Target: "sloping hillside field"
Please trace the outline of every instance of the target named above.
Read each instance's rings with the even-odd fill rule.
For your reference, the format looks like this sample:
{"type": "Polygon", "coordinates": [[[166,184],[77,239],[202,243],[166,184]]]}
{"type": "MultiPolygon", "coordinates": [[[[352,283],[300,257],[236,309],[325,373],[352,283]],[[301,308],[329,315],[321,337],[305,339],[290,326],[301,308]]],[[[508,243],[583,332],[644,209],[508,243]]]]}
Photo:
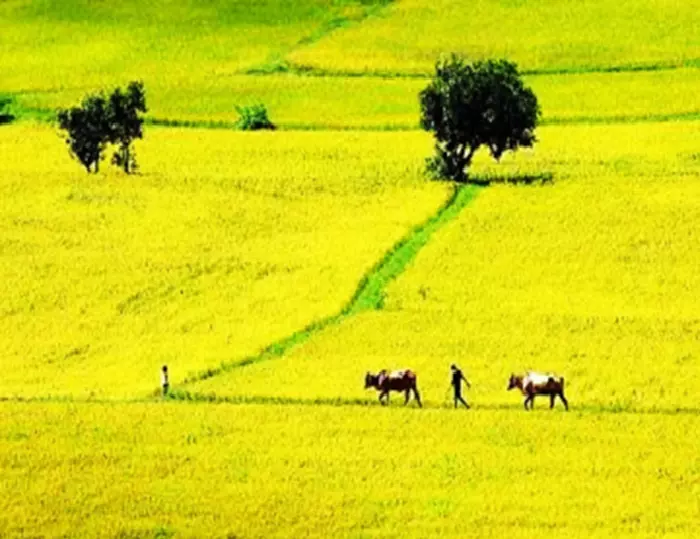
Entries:
{"type": "Polygon", "coordinates": [[[8,98],[15,122],[0,126],[0,538],[344,538],[505,537],[700,537],[700,139],[700,1],[498,0],[235,0],[139,2],[0,0],[0,98],[8,98]],[[517,62],[543,107],[536,146],[493,162],[484,151],[475,157],[469,184],[430,181],[423,171],[434,142],[419,126],[418,97],[439,55],[454,51],[473,59],[505,56],[517,62]],[[55,108],[76,104],[87,93],[135,80],[144,80],[148,107],[143,140],[136,143],[139,173],[126,176],[106,161],[90,176],[69,155],[55,123],[55,108]],[[521,393],[506,390],[509,376],[530,369],[562,374],[570,411],[539,397],[526,413],[521,393]],[[423,407],[394,392],[388,406],[379,406],[376,390],[364,388],[365,372],[409,367],[417,372],[423,407]],[[236,131],[237,106],[264,103],[278,129],[265,133],[236,131]],[[454,410],[449,376],[453,362],[463,369],[472,386],[464,393],[472,408],[454,410]],[[169,366],[170,393],[161,395],[160,370],[169,366]]]}
{"type": "MultiPolygon", "coordinates": [[[[199,130],[152,129],[138,153],[143,163],[142,174],[130,178],[111,173],[101,177],[87,176],[67,159],[60,140],[48,129],[12,127],[1,130],[0,158],[3,164],[2,202],[3,252],[2,262],[3,372],[0,393],[13,396],[131,397],[146,395],[159,386],[156,375],[162,364],[172,364],[172,382],[177,385],[188,374],[248,354],[341,309],[349,302],[361,278],[390,247],[444,204],[449,194],[448,185],[424,182],[419,173],[419,163],[391,152],[389,134],[342,134],[300,133],[284,136],[199,130]]],[[[406,156],[420,152],[425,140],[422,134],[406,134],[401,142],[406,156]]]]}
{"type": "Polygon", "coordinates": [[[526,175],[548,170],[555,180],[550,184],[531,186],[494,186],[483,188],[459,216],[435,234],[404,273],[386,288],[382,310],[361,314],[343,327],[329,329],[285,358],[249,366],[194,384],[196,392],[211,396],[281,396],[305,399],[360,399],[363,395],[361,374],[377,365],[411,365],[421,373],[425,401],[438,406],[448,402],[446,369],[453,361],[467,366],[475,384],[474,399],[491,407],[520,402],[516,395],[504,393],[509,373],[542,365],[570,376],[568,391],[579,407],[620,411],[696,409],[700,369],[697,355],[700,324],[694,291],[700,284],[696,254],[700,240],[695,225],[700,219],[700,163],[695,152],[700,123],[541,128],[541,143],[531,155],[522,154],[496,165],[481,161],[484,178],[497,174],[526,175]],[[319,371],[335,373],[327,377],[318,376],[319,371]]]}

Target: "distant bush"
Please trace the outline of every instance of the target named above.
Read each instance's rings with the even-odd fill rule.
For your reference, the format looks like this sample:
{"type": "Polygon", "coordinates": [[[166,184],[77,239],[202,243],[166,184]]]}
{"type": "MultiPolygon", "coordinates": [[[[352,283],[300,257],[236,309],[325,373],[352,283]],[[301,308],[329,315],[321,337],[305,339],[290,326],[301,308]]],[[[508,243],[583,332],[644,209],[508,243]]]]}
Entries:
{"type": "Polygon", "coordinates": [[[12,103],[12,99],[8,97],[4,97],[0,96],[0,125],[9,123],[13,121],[15,117],[10,111],[10,106],[12,103]]]}
{"type": "Polygon", "coordinates": [[[131,82],[125,92],[120,88],[115,88],[108,98],[102,92],[86,96],[78,106],[67,109],[59,109],[57,116],[60,129],[67,132],[66,140],[72,156],[79,160],[88,172],[99,172],[99,164],[107,143],[117,144],[118,148],[111,162],[123,169],[127,174],[134,171],[137,167],[134,153],[131,145],[134,139],[143,137],[142,127],[143,117],[138,113],[146,113],[146,107],[143,82],[131,82]]]}
{"type": "Polygon", "coordinates": [[[272,130],[276,129],[275,125],[269,119],[266,107],[260,104],[250,106],[236,107],[236,110],[240,116],[236,124],[237,127],[242,130],[260,130],[265,129],[272,130]]]}

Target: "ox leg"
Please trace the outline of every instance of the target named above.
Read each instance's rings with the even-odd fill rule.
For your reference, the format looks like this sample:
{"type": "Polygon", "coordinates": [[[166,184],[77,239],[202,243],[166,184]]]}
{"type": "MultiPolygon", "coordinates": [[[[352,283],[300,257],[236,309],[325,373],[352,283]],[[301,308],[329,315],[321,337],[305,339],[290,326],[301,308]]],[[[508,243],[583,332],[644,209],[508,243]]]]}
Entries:
{"type": "Polygon", "coordinates": [[[420,408],[421,407],[422,409],[422,403],[420,397],[420,395],[417,389],[417,386],[414,386],[413,389],[414,395],[417,402],[420,408]]]}
{"type": "Polygon", "coordinates": [[[410,388],[408,389],[406,389],[404,393],[405,393],[405,398],[404,407],[409,402],[410,398],[410,388]]]}
{"type": "Polygon", "coordinates": [[[536,395],[533,393],[527,395],[527,397],[524,404],[525,405],[525,409],[533,410],[534,408],[534,399],[536,395]]]}
{"type": "Polygon", "coordinates": [[[551,410],[554,406],[555,400],[556,395],[553,393],[551,394],[550,395],[550,408],[551,410]]]}
{"type": "Polygon", "coordinates": [[[379,401],[381,405],[386,405],[388,402],[388,393],[385,391],[381,391],[379,395],[379,401]],[[386,398],[386,403],[385,400],[385,396],[386,398]]]}
{"type": "Polygon", "coordinates": [[[568,404],[567,400],[564,396],[563,391],[559,393],[560,400],[561,399],[565,406],[565,409],[568,410],[568,404]]]}

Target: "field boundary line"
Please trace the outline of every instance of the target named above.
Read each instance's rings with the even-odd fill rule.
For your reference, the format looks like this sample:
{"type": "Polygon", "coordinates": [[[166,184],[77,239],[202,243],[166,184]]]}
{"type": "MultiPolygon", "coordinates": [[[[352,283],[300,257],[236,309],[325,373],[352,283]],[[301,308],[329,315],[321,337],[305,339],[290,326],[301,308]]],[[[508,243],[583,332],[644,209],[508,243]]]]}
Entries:
{"type": "MultiPolygon", "coordinates": [[[[268,396],[230,396],[207,393],[191,392],[184,390],[174,390],[168,395],[168,399],[179,402],[224,404],[237,405],[248,405],[252,404],[286,406],[315,406],[348,407],[356,406],[369,407],[383,407],[375,397],[361,398],[323,397],[311,398],[268,396]]],[[[638,408],[630,406],[595,404],[583,404],[581,405],[572,405],[568,413],[574,414],[579,413],[609,414],[654,415],[689,415],[700,416],[700,408],[686,407],[682,406],[638,408]]],[[[511,411],[516,410],[523,411],[521,403],[490,403],[484,404],[472,403],[472,411],[511,411]]],[[[388,405],[391,409],[438,409],[454,409],[453,403],[444,403],[424,404],[423,408],[410,403],[406,407],[402,404],[388,405]]],[[[544,406],[537,411],[530,413],[536,415],[540,413],[567,413],[561,407],[552,411],[544,406]]]]}
{"type": "Polygon", "coordinates": [[[280,339],[262,349],[259,353],[237,360],[222,362],[219,366],[203,370],[187,376],[181,385],[187,385],[217,376],[229,371],[264,361],[281,357],[290,349],[307,341],[314,335],[328,327],[342,322],[346,318],[370,310],[382,309],[385,294],[384,290],[389,283],[401,274],[435,232],[458,215],[463,208],[472,200],[483,187],[469,184],[456,185],[447,201],[425,222],[415,227],[402,239],[397,242],[360,280],[355,292],[347,304],[337,313],[313,322],[288,336],[280,339]]]}
{"type": "MultiPolygon", "coordinates": [[[[218,395],[214,393],[201,393],[178,389],[173,389],[166,398],[138,397],[134,398],[114,397],[95,398],[91,397],[79,398],[68,396],[5,397],[0,396],[0,404],[25,404],[30,406],[37,404],[97,405],[108,404],[143,404],[154,405],[159,403],[216,404],[235,406],[257,405],[266,406],[307,406],[385,408],[374,396],[349,398],[345,397],[286,397],[258,395],[218,395]]],[[[645,408],[616,404],[572,404],[568,412],[560,408],[551,411],[544,405],[533,412],[526,413],[520,403],[489,403],[481,404],[472,402],[471,413],[486,411],[494,412],[503,411],[521,411],[524,416],[546,414],[600,414],[655,415],[674,416],[679,415],[700,416],[700,407],[695,408],[687,406],[652,406],[645,408]]],[[[410,402],[406,407],[402,404],[391,404],[385,407],[394,410],[453,410],[452,402],[427,403],[421,408],[410,402]]]]}
{"type": "MultiPolygon", "coordinates": [[[[331,69],[295,63],[282,60],[274,64],[269,63],[262,66],[236,72],[235,75],[255,75],[266,76],[284,74],[313,77],[334,77],[396,79],[409,79],[430,80],[433,75],[432,65],[428,71],[406,71],[386,69],[379,69],[355,70],[331,69]]],[[[558,67],[524,68],[519,70],[523,76],[573,75],[579,75],[599,73],[608,74],[667,71],[691,68],[700,68],[700,58],[690,58],[678,62],[638,64],[602,65],[558,67]]],[[[288,54],[294,50],[295,46],[284,54],[288,54]]]]}
{"type": "MultiPolygon", "coordinates": [[[[604,115],[560,116],[543,117],[539,122],[539,126],[559,126],[589,124],[614,124],[647,123],[700,120],[700,110],[691,110],[682,112],[659,113],[619,114],[604,115]]],[[[417,121],[414,125],[397,123],[391,124],[360,124],[356,125],[346,124],[319,124],[299,122],[283,122],[277,125],[277,131],[347,131],[370,132],[408,132],[423,131],[417,121]]],[[[172,128],[226,130],[239,130],[235,121],[219,120],[186,120],[151,117],[145,117],[145,124],[160,127],[172,128]]]]}
{"type": "MultiPolygon", "coordinates": [[[[295,406],[357,407],[384,408],[374,396],[364,398],[322,397],[311,398],[271,396],[219,395],[211,393],[192,392],[180,389],[174,389],[164,398],[141,397],[137,398],[89,398],[78,398],[67,396],[58,396],[14,397],[0,396],[0,404],[23,404],[27,405],[44,404],[88,405],[122,404],[126,405],[137,404],[157,405],[158,403],[211,404],[238,406],[252,405],[295,406]]],[[[569,412],[559,408],[551,410],[544,405],[533,412],[526,413],[522,408],[522,403],[489,403],[481,404],[472,402],[471,413],[482,411],[522,411],[524,416],[546,414],[597,414],[656,415],[673,416],[677,415],[700,416],[700,407],[677,406],[640,408],[616,404],[591,404],[571,405],[569,412]]],[[[452,402],[436,403],[428,402],[421,408],[412,403],[408,405],[392,404],[385,407],[394,410],[450,410],[454,408],[452,402]]]]}

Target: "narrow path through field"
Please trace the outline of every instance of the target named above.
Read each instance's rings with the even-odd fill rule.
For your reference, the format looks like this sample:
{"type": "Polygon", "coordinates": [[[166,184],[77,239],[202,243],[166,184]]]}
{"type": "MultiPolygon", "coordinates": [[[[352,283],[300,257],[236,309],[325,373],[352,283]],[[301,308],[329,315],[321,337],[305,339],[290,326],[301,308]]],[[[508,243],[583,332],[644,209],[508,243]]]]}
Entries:
{"type": "MultiPolygon", "coordinates": [[[[378,408],[382,406],[376,399],[354,398],[330,398],[326,397],[308,398],[265,396],[224,396],[184,391],[180,390],[169,401],[180,402],[185,405],[210,404],[237,406],[251,405],[304,407],[309,406],[378,408]]],[[[680,416],[700,416],[700,407],[672,406],[658,406],[640,407],[632,405],[622,406],[615,404],[593,403],[576,404],[566,411],[559,407],[551,411],[545,403],[529,412],[524,411],[520,400],[512,403],[482,403],[472,408],[470,413],[508,411],[522,413],[527,416],[534,414],[573,414],[577,415],[590,414],[598,415],[605,414],[680,416]]],[[[112,405],[153,404],[155,399],[148,397],[124,398],[105,398],[75,399],[68,397],[0,397],[0,405],[7,403],[31,406],[51,403],[55,404],[112,405]]],[[[453,405],[449,403],[426,404],[422,409],[411,402],[407,407],[402,405],[390,406],[396,410],[454,410],[453,405]]]]}
{"type": "MultiPolygon", "coordinates": [[[[569,412],[560,407],[550,410],[547,404],[543,403],[533,411],[527,412],[523,409],[521,401],[507,404],[495,403],[482,403],[472,410],[490,411],[509,410],[530,414],[545,413],[572,413],[655,415],[685,415],[700,416],[700,408],[696,407],[667,406],[663,407],[652,406],[648,407],[623,406],[594,403],[576,405],[571,407],[569,412]]],[[[174,399],[195,403],[195,402],[240,405],[248,405],[252,404],[286,406],[323,406],[346,407],[356,406],[367,407],[382,407],[376,399],[354,398],[306,398],[263,396],[222,396],[182,392],[174,399]]],[[[408,408],[417,410],[432,409],[454,409],[452,404],[448,403],[425,405],[421,408],[412,403],[406,406],[399,405],[395,408],[408,408]]]]}
{"type": "MultiPolygon", "coordinates": [[[[474,199],[481,187],[474,185],[458,185],[454,190],[452,195],[444,205],[431,217],[426,222],[412,230],[407,236],[396,244],[361,280],[355,293],[349,302],[340,312],[317,321],[296,332],[269,345],[257,354],[241,359],[222,363],[218,366],[188,376],[183,383],[185,385],[210,378],[232,370],[263,361],[281,357],[292,348],[305,342],[327,327],[342,322],[345,318],[369,310],[382,308],[386,286],[404,271],[408,265],[436,231],[456,217],[469,202],[474,199]]],[[[173,398],[187,398],[188,393],[174,389],[172,393],[173,398]]]]}

